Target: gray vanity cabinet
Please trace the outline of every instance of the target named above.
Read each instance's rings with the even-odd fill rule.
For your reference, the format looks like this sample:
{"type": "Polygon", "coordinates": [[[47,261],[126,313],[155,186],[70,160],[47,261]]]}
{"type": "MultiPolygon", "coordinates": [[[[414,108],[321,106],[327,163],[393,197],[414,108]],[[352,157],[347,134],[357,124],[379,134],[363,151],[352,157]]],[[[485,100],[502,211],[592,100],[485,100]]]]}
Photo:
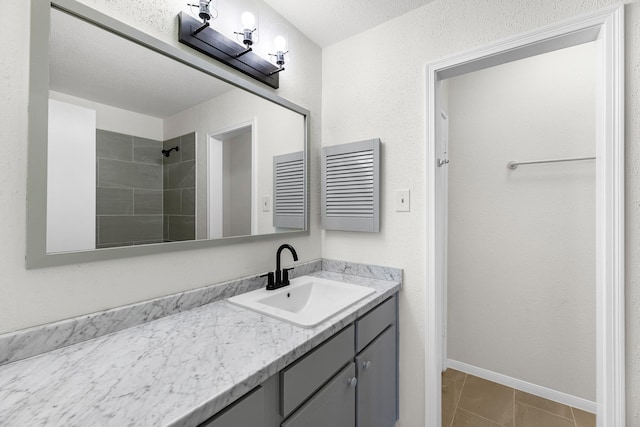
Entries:
{"type": "Polygon", "coordinates": [[[397,307],[397,299],[394,295],[358,319],[351,325],[325,342],[321,346],[282,371],[280,377],[281,381],[282,415],[286,418],[281,427],[321,427],[328,426],[351,427],[393,427],[398,418],[397,307]],[[342,368],[338,374],[333,374],[342,368]]]}
{"type": "Polygon", "coordinates": [[[398,419],[397,297],[393,296],[382,303],[273,376],[199,427],[392,427],[398,419]]]}

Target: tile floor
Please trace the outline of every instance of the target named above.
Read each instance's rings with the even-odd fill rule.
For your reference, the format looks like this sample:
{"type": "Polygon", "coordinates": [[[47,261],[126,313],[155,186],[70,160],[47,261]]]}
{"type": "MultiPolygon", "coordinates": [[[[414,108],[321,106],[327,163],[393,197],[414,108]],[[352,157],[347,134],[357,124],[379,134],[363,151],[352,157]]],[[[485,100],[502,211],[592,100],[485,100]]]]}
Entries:
{"type": "Polygon", "coordinates": [[[595,427],[596,423],[594,414],[589,413],[498,384],[458,371],[447,369],[442,376],[442,427],[595,427]]]}

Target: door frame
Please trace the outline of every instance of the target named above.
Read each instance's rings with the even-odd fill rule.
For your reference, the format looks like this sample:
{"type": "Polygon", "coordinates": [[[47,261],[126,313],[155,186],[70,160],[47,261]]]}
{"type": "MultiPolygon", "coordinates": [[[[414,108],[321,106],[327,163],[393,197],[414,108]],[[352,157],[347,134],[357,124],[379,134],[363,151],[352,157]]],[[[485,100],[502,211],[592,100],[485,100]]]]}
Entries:
{"type": "MultiPolygon", "coordinates": [[[[434,252],[436,259],[435,278],[436,282],[442,284],[442,295],[441,334],[443,343],[447,343],[448,294],[446,285],[448,281],[448,184],[448,168],[449,122],[448,110],[440,106],[439,114],[437,118],[438,122],[436,138],[436,154],[435,158],[437,163],[436,178],[434,181],[436,186],[434,196],[438,203],[434,204],[436,229],[434,236],[436,240],[438,250],[434,252]]],[[[442,345],[442,367],[446,369],[445,363],[448,357],[446,345],[442,345]]]]}
{"type": "Polygon", "coordinates": [[[443,246],[437,238],[436,208],[438,201],[436,196],[438,117],[440,113],[440,80],[524,58],[596,40],[599,48],[596,131],[596,298],[596,356],[597,364],[596,381],[597,427],[623,427],[625,422],[624,237],[624,5],[618,5],[577,17],[431,63],[427,67],[427,142],[425,184],[427,210],[425,239],[427,244],[425,342],[425,426],[441,427],[441,378],[444,341],[443,334],[443,300],[445,287],[437,260],[438,248],[443,246]]]}

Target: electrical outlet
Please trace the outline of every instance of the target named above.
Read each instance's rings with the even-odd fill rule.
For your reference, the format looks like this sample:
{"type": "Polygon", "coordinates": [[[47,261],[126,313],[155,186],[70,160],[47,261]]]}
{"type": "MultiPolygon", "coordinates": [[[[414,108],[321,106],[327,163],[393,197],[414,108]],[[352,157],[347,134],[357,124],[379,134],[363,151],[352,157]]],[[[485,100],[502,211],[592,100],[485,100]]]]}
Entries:
{"type": "Polygon", "coordinates": [[[270,212],[271,210],[271,197],[269,196],[263,196],[262,201],[262,211],[265,212],[270,212]]]}
{"type": "Polygon", "coordinates": [[[396,212],[410,212],[410,190],[406,189],[407,190],[396,190],[396,212]]]}

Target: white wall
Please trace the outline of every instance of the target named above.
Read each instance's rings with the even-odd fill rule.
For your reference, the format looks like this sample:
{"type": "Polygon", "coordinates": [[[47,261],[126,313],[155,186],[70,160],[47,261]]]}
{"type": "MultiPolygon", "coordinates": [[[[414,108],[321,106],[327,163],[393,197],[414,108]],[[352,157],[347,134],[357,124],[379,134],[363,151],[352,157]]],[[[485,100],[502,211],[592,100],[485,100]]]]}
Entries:
{"type": "Polygon", "coordinates": [[[595,401],[595,161],[520,166],[515,171],[505,167],[508,161],[591,156],[595,155],[595,42],[456,77],[449,81],[449,154],[448,313],[448,355],[451,359],[586,399],[595,401]]]}
{"type": "MultiPolygon", "coordinates": [[[[428,5],[323,50],[323,146],[377,137],[382,139],[381,233],[375,234],[323,232],[323,257],[404,267],[405,286],[400,296],[400,427],[423,426],[424,379],[425,265],[426,261],[425,236],[426,209],[424,179],[426,128],[426,65],[443,57],[619,2],[612,0],[538,0],[493,0],[478,2],[459,0],[436,0],[428,5]],[[395,213],[393,203],[395,189],[411,188],[411,213],[395,213]]],[[[628,400],[628,425],[640,425],[640,222],[636,221],[640,214],[640,7],[637,2],[626,8],[627,103],[627,251],[628,400]]]]}
{"type": "MultiPolygon", "coordinates": [[[[25,262],[27,155],[27,128],[30,10],[27,2],[1,1],[0,16],[11,16],[11,20],[0,27],[0,100],[0,144],[3,154],[0,158],[0,272],[0,333],[15,330],[161,296],[247,275],[273,270],[275,251],[280,244],[287,242],[295,247],[302,262],[320,257],[319,229],[318,221],[312,218],[310,236],[272,239],[258,242],[187,251],[25,271],[25,262]]],[[[186,3],[181,0],[169,0],[152,4],[135,0],[83,0],[82,2],[191,53],[193,51],[177,42],[177,14],[186,3]]],[[[278,94],[311,110],[314,115],[311,131],[311,151],[317,153],[319,142],[321,50],[301,35],[301,44],[296,63],[280,76],[281,88],[278,94]]],[[[263,12],[262,25],[281,20],[273,12],[263,12]]],[[[318,188],[313,188],[312,209],[317,210],[318,188]]],[[[311,175],[317,180],[318,173],[315,169],[311,175]]],[[[44,195],[29,195],[36,198],[44,195]]]]}
{"type": "Polygon", "coordinates": [[[47,229],[46,248],[47,252],[59,252],[89,250],[96,248],[96,188],[95,184],[96,168],[96,111],[57,100],[49,99],[48,151],[47,156],[47,229]]]}

